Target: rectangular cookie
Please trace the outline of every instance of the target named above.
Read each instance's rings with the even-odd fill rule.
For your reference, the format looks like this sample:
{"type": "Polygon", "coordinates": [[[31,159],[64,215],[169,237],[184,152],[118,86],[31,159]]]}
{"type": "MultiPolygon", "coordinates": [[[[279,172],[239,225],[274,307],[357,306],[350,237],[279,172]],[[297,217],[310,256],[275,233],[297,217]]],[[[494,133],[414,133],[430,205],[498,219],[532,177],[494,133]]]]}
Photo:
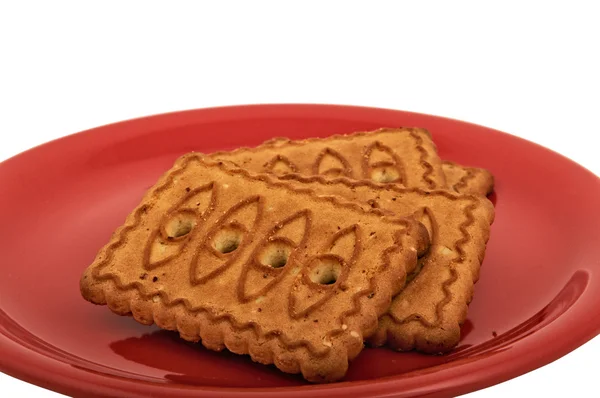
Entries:
{"type": "Polygon", "coordinates": [[[453,162],[447,161],[443,161],[442,168],[445,175],[448,188],[452,191],[460,193],[484,195],[484,196],[492,193],[494,186],[494,180],[493,176],[488,170],[481,168],[469,167],[463,166],[453,162]]]}
{"type": "Polygon", "coordinates": [[[255,148],[241,148],[228,152],[219,152],[208,155],[212,158],[226,160],[253,172],[265,172],[280,175],[291,172],[308,175],[324,175],[330,177],[344,176],[355,179],[371,179],[381,183],[391,182],[407,187],[418,187],[426,189],[446,188],[446,182],[435,146],[428,131],[420,128],[387,128],[369,132],[362,132],[346,135],[335,135],[325,138],[311,138],[293,141],[285,138],[272,139],[255,148]]]}
{"type": "MultiPolygon", "coordinates": [[[[408,189],[392,184],[377,184],[368,180],[356,181],[345,178],[327,179],[320,176],[303,176],[296,174],[288,174],[279,178],[310,188],[316,193],[324,195],[337,195],[359,203],[363,202],[363,207],[390,210],[400,217],[413,215],[427,227],[431,237],[431,246],[429,252],[419,260],[421,269],[400,294],[395,297],[389,311],[380,318],[378,331],[367,340],[376,347],[385,344],[401,351],[414,349],[428,353],[439,353],[449,351],[460,341],[460,326],[466,318],[468,304],[472,298],[474,283],[478,280],[480,264],[483,260],[486,246],[494,216],[494,209],[490,201],[483,196],[452,193],[445,190],[427,191],[416,188],[408,189]]],[[[381,238],[383,233],[377,232],[372,238],[381,238]]]]}
{"type": "Polygon", "coordinates": [[[398,219],[381,210],[364,210],[358,205],[336,197],[318,197],[298,181],[292,185],[265,174],[256,176],[244,170],[190,154],[182,157],[148,192],[82,275],[80,287],[84,299],[96,304],[105,304],[118,315],[132,315],[138,322],[149,325],[154,322],[163,329],[177,330],[185,340],[202,342],[207,348],[218,351],[226,348],[235,353],[249,354],[255,362],[275,365],[284,372],[301,373],[310,382],[330,382],[343,377],[350,361],[363,349],[363,341],[376,331],[379,317],[389,308],[392,298],[404,286],[407,272],[415,270],[418,255],[428,250],[429,238],[425,226],[411,218],[398,219]]]}

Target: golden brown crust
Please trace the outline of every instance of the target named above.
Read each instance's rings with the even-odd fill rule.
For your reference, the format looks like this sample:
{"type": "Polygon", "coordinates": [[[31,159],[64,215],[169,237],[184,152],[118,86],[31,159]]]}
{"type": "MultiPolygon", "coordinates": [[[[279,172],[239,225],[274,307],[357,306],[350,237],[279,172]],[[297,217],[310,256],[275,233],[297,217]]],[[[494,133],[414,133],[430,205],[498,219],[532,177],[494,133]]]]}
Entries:
{"type": "Polygon", "coordinates": [[[446,182],[436,148],[428,131],[420,128],[383,128],[369,132],[362,132],[346,135],[335,135],[324,138],[312,138],[294,141],[283,138],[273,138],[254,148],[241,148],[228,152],[217,152],[206,156],[216,159],[230,161],[247,170],[260,173],[271,173],[279,175],[291,172],[309,175],[342,176],[358,179],[372,179],[376,181],[393,183],[408,187],[419,187],[428,189],[445,188],[446,182]]]}
{"type": "Polygon", "coordinates": [[[455,192],[469,194],[487,195],[493,192],[494,186],[494,177],[488,170],[481,168],[463,166],[453,162],[447,161],[443,161],[442,167],[446,178],[446,182],[449,189],[455,192]]]}
{"type": "Polygon", "coordinates": [[[302,373],[306,379],[315,382],[329,382],[343,377],[350,361],[361,351],[364,339],[376,331],[378,319],[389,307],[392,297],[403,287],[407,271],[416,268],[417,252],[427,250],[428,236],[416,220],[391,218],[383,210],[364,211],[360,205],[331,196],[316,197],[310,188],[298,188],[267,175],[253,175],[247,171],[191,154],[182,157],[146,194],[141,203],[127,218],[82,276],[80,286],[83,297],[96,304],[106,304],[116,314],[131,315],[139,322],[178,331],[185,340],[200,341],[208,348],[250,355],[257,363],[272,363],[285,372],[302,373]],[[269,255],[287,253],[285,266],[278,268],[269,255]]]}
{"type": "Polygon", "coordinates": [[[307,177],[295,174],[279,177],[287,181],[295,181],[321,194],[333,194],[377,208],[392,211],[399,216],[413,215],[428,227],[432,241],[429,253],[421,259],[422,269],[399,295],[395,297],[388,313],[380,318],[378,331],[367,341],[376,346],[386,344],[398,350],[416,349],[423,352],[436,353],[448,351],[456,345],[460,337],[460,326],[466,317],[467,307],[473,293],[473,286],[479,275],[479,268],[485,253],[485,249],[494,215],[494,209],[490,201],[483,197],[475,195],[461,195],[445,191],[426,191],[416,188],[410,189],[400,188],[392,184],[384,185],[365,180],[361,181],[350,180],[346,178],[328,179],[318,176],[307,177]]]}

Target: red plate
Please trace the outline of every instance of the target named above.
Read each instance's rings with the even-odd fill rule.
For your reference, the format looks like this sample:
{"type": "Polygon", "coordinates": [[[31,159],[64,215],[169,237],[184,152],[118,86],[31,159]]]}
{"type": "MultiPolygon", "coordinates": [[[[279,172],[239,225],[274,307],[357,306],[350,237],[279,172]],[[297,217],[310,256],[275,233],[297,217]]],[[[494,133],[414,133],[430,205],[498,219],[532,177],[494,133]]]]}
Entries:
{"type": "Polygon", "coordinates": [[[585,169],[557,154],[519,138],[460,121],[398,111],[353,107],[306,105],[270,105],[207,109],[154,116],[102,127],[52,142],[0,163],[0,249],[2,254],[0,268],[0,371],[69,395],[194,397],[212,395],[231,397],[239,395],[296,397],[310,392],[311,397],[456,395],[504,381],[555,360],[600,333],[600,247],[598,243],[600,180],[585,169]],[[178,339],[177,334],[139,325],[130,318],[116,316],[104,307],[95,307],[79,297],[79,276],[141,196],[180,154],[193,150],[205,152],[257,144],[273,136],[300,138],[403,125],[429,128],[443,158],[490,169],[496,177],[496,218],[482,271],[459,347],[447,356],[430,356],[367,348],[352,365],[344,382],[327,385],[307,385],[301,378],[280,373],[273,367],[253,364],[248,357],[210,351],[178,339]]]}

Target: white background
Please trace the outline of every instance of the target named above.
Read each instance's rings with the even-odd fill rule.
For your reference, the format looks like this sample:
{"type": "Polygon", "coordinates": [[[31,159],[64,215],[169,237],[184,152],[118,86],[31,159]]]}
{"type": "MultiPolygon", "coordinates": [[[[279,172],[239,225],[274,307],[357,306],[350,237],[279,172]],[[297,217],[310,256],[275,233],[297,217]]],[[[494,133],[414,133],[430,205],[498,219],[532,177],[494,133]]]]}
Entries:
{"type": "MultiPolygon", "coordinates": [[[[6,2],[0,2],[0,161],[43,142],[98,125],[144,115],[200,107],[252,103],[298,102],[351,104],[393,108],[447,116],[488,126],[530,139],[570,157],[599,175],[597,114],[600,108],[599,15],[592,2],[527,2],[421,2],[417,5],[398,2],[365,2],[358,6],[350,2],[218,2],[218,6],[205,3],[131,1],[75,2],[6,2]]],[[[561,359],[517,379],[468,395],[479,398],[534,395],[599,396],[596,378],[600,362],[600,337],[561,359]]],[[[1,396],[58,397],[56,394],[0,374],[1,396]]]]}

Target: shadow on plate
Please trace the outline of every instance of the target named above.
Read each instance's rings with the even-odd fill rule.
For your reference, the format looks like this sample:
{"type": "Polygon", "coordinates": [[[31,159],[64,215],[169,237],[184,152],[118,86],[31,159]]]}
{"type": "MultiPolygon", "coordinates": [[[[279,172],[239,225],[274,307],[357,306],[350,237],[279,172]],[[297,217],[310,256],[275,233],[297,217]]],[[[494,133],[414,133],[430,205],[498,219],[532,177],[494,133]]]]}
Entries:
{"type": "MultiPolygon", "coordinates": [[[[159,330],[139,337],[133,337],[112,343],[110,347],[116,354],[130,361],[164,371],[164,382],[171,382],[196,385],[239,387],[261,386],[266,387],[299,385],[305,383],[300,376],[283,374],[273,366],[266,366],[253,363],[249,356],[240,356],[227,351],[215,352],[206,349],[200,344],[189,343],[179,338],[177,333],[159,330]]],[[[361,380],[397,375],[412,375],[435,372],[448,367],[455,366],[462,362],[471,362],[509,349],[516,343],[548,325],[555,320],[577,301],[587,286],[589,279],[588,273],[580,270],[575,273],[551,302],[531,317],[505,333],[495,335],[489,340],[476,344],[459,345],[454,351],[446,355],[433,356],[420,354],[413,352],[400,353],[385,349],[365,349],[353,363],[345,379],[346,381],[361,380]]],[[[472,320],[467,320],[462,328],[463,340],[476,326],[472,320]]]]}

